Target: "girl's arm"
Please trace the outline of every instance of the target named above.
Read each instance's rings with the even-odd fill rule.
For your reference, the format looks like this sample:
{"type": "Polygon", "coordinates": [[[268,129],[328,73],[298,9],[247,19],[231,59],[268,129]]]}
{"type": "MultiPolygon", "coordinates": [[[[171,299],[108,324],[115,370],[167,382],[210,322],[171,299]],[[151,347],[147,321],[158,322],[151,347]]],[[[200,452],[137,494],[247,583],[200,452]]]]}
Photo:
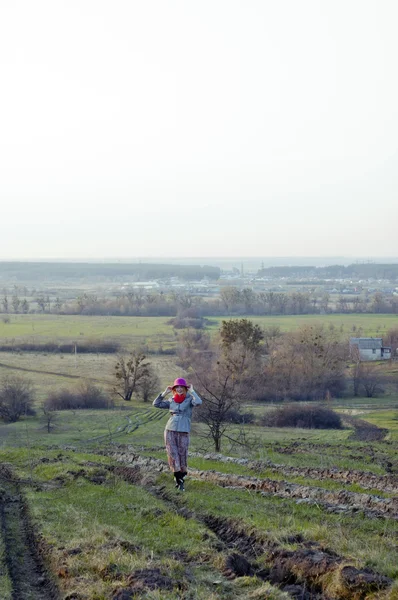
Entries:
{"type": "Polygon", "coordinates": [[[171,392],[171,388],[168,386],[164,392],[159,394],[155,400],[153,402],[153,406],[157,408],[161,408],[168,409],[170,408],[170,400],[166,400],[165,397],[166,396],[171,392]]]}
{"type": "Polygon", "coordinates": [[[191,385],[189,388],[189,393],[191,394],[192,398],[191,404],[194,406],[200,405],[202,404],[202,400],[194,390],[193,386],[191,385]]]}

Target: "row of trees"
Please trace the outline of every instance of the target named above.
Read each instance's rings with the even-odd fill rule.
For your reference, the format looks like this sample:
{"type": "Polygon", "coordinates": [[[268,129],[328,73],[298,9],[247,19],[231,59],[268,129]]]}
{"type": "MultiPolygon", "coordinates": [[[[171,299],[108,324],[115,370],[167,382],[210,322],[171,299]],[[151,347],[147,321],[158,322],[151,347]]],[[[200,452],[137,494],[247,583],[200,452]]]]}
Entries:
{"type": "Polygon", "coordinates": [[[22,299],[15,294],[10,298],[5,294],[0,301],[0,308],[3,313],[26,313],[32,311],[43,313],[97,315],[146,316],[165,316],[176,317],[183,326],[186,319],[196,320],[200,328],[200,320],[207,316],[230,315],[279,315],[343,313],[388,313],[398,314],[398,297],[377,292],[371,295],[361,296],[340,295],[337,300],[332,300],[329,293],[318,295],[308,292],[255,292],[249,288],[239,289],[235,287],[226,287],[221,289],[219,298],[205,299],[185,293],[146,293],[141,290],[135,290],[112,297],[100,297],[95,294],[84,293],[73,300],[63,301],[58,297],[51,299],[49,295],[39,294],[34,298],[34,309],[26,298],[22,299]]]}

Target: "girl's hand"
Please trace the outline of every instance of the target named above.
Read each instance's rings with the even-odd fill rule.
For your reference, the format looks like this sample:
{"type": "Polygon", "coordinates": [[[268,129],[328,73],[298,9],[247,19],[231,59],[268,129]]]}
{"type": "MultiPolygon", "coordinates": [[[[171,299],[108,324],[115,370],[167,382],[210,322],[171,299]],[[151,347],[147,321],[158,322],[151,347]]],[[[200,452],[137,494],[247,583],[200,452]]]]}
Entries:
{"type": "Polygon", "coordinates": [[[192,391],[190,392],[194,391],[193,385],[191,383],[188,389],[188,391],[192,391]]]}
{"type": "Polygon", "coordinates": [[[165,396],[171,392],[172,390],[173,389],[169,386],[168,385],[162,395],[165,396]]]}

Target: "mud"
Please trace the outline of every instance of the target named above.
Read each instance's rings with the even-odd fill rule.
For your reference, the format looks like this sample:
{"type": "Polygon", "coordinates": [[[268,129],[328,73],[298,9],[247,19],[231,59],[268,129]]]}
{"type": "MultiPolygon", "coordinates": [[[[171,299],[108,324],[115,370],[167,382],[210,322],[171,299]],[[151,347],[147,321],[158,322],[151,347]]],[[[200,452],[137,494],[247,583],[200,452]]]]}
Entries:
{"type": "MultiPolygon", "coordinates": [[[[344,513],[356,512],[360,511],[369,518],[385,518],[398,519],[398,498],[383,498],[374,495],[351,492],[344,490],[335,491],[317,487],[307,486],[291,483],[282,480],[262,479],[254,477],[234,475],[211,471],[203,471],[189,468],[188,472],[191,477],[211,482],[224,487],[252,490],[265,495],[273,495],[278,497],[291,499],[299,503],[316,504],[329,512],[344,513]]],[[[149,469],[159,472],[169,472],[168,466],[161,460],[149,457],[141,457],[137,454],[121,453],[112,453],[113,458],[122,462],[133,464],[145,470],[149,469]]]]}
{"type": "Polygon", "coordinates": [[[31,523],[27,507],[19,488],[18,482],[14,480],[12,473],[9,468],[4,465],[0,465],[0,514],[1,532],[5,549],[5,560],[8,573],[12,583],[12,600],[59,600],[60,596],[55,583],[46,568],[45,561],[45,550],[44,545],[37,536],[31,523]]]}
{"type": "Polygon", "coordinates": [[[389,473],[398,473],[398,460],[392,458],[388,452],[384,452],[380,449],[381,443],[386,449],[389,448],[397,455],[398,445],[396,442],[384,441],[380,443],[378,449],[370,445],[355,446],[349,453],[340,453],[338,446],[326,443],[322,444],[294,442],[285,446],[278,444],[272,444],[272,451],[282,454],[292,455],[297,454],[323,453],[328,456],[332,455],[335,458],[343,459],[348,458],[354,460],[376,464],[384,468],[389,473]]]}
{"type": "MultiPolygon", "coordinates": [[[[260,535],[256,529],[251,530],[234,520],[208,514],[196,514],[184,508],[183,499],[163,487],[151,487],[154,493],[172,506],[176,512],[188,519],[193,518],[203,523],[219,539],[219,547],[214,546],[217,551],[229,553],[225,559],[223,573],[226,577],[231,578],[254,575],[277,586],[294,598],[304,600],[364,600],[369,594],[388,588],[393,583],[389,578],[367,569],[357,569],[344,558],[312,541],[303,539],[302,535],[292,536],[285,542],[301,545],[300,549],[292,551],[286,550],[277,545],[275,541],[268,539],[265,534],[260,535]],[[260,568],[257,564],[260,560],[268,566],[260,568]]],[[[272,480],[263,480],[227,475],[220,473],[189,470],[190,474],[222,484],[240,481],[241,487],[261,485],[272,480]]],[[[124,460],[143,470],[168,471],[168,465],[154,458],[140,457],[136,455],[124,455],[124,460]]],[[[377,498],[364,494],[353,495],[355,499],[366,497],[366,502],[373,501],[377,498]]],[[[281,483],[289,489],[292,485],[285,482],[270,482],[272,486],[281,483]]],[[[309,488],[298,486],[306,493],[310,490],[320,491],[319,488],[309,488]]],[[[121,459],[119,452],[115,457],[121,459]]],[[[123,475],[125,471],[121,470],[119,474],[123,475]]],[[[387,504],[394,504],[388,499],[387,504]]],[[[330,493],[320,489],[322,493],[330,493]]]]}
{"type": "Polygon", "coordinates": [[[392,580],[368,569],[360,569],[348,564],[346,560],[334,553],[322,549],[303,548],[293,551],[278,548],[275,544],[269,544],[262,536],[258,537],[253,531],[249,534],[238,524],[233,521],[219,517],[207,516],[203,520],[213,532],[225,543],[240,549],[245,554],[253,557],[263,554],[269,565],[269,569],[259,569],[255,564],[251,564],[235,553],[227,559],[226,567],[232,572],[236,569],[240,569],[241,575],[252,573],[290,593],[294,592],[294,596],[313,599],[362,600],[370,593],[386,589],[392,584],[392,580]],[[290,586],[294,587],[288,590],[290,586]]]}
{"type": "Polygon", "coordinates": [[[361,511],[370,518],[387,518],[398,519],[398,498],[381,498],[376,496],[342,490],[336,491],[290,483],[285,481],[239,476],[210,471],[197,471],[189,468],[189,475],[207,481],[213,482],[224,487],[243,488],[269,495],[296,500],[295,502],[321,505],[326,510],[340,513],[361,511]]]}
{"type": "Polygon", "coordinates": [[[330,479],[345,484],[357,484],[366,489],[378,490],[390,493],[398,493],[398,476],[393,474],[381,475],[377,475],[368,471],[346,470],[335,468],[297,467],[273,463],[267,460],[261,461],[252,461],[245,459],[230,457],[219,454],[213,453],[204,454],[193,452],[189,456],[202,458],[206,460],[215,460],[221,462],[238,464],[247,467],[247,469],[256,472],[260,472],[266,470],[292,477],[303,477],[313,479],[330,479]]]}
{"type": "Polygon", "coordinates": [[[388,429],[380,428],[377,426],[364,420],[356,418],[351,416],[345,415],[343,420],[350,425],[354,427],[354,432],[350,435],[349,439],[353,440],[364,441],[380,441],[384,439],[388,433],[388,429]]]}
{"type": "Polygon", "coordinates": [[[129,600],[143,594],[149,590],[171,590],[176,587],[180,589],[182,588],[170,577],[161,573],[160,569],[156,568],[144,569],[134,571],[127,579],[127,587],[114,591],[112,598],[112,600],[129,600]]]}

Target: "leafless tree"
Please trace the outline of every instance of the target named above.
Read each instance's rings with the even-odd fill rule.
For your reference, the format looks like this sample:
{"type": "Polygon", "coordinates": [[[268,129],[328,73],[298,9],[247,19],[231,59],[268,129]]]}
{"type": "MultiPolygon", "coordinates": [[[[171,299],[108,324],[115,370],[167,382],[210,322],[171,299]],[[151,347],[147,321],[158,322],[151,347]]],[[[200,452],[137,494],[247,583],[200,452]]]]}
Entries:
{"type": "Polygon", "coordinates": [[[137,395],[144,401],[142,402],[147,402],[159,392],[161,383],[159,378],[155,370],[152,365],[149,365],[145,374],[141,377],[136,385],[136,389],[137,395]]]}
{"type": "Polygon", "coordinates": [[[385,389],[385,385],[389,380],[388,376],[382,368],[378,365],[367,362],[360,363],[357,376],[359,384],[364,390],[366,397],[371,398],[379,393],[383,393],[385,389]]]}
{"type": "Polygon", "coordinates": [[[277,343],[272,353],[268,356],[264,370],[265,374],[264,398],[278,400],[287,398],[294,399],[320,400],[325,398],[327,394],[336,395],[340,394],[345,385],[345,367],[348,356],[348,345],[340,341],[336,331],[328,331],[322,326],[304,326],[299,331],[284,334],[277,343]]]}
{"type": "Polygon", "coordinates": [[[2,300],[3,311],[4,313],[8,313],[9,309],[9,303],[7,295],[5,294],[2,300]]]}
{"type": "Polygon", "coordinates": [[[148,375],[149,363],[145,362],[146,356],[142,351],[137,350],[132,352],[129,356],[119,355],[118,360],[115,366],[115,373],[116,383],[114,387],[114,392],[124,400],[127,401],[131,401],[132,396],[141,380],[148,375]]]}
{"type": "Polygon", "coordinates": [[[12,304],[14,312],[14,313],[18,313],[19,311],[20,306],[21,302],[19,298],[15,293],[12,297],[12,304]]]}
{"type": "Polygon", "coordinates": [[[49,434],[56,426],[56,422],[58,419],[58,414],[51,405],[44,402],[41,406],[42,415],[40,420],[43,424],[44,428],[46,429],[49,434]]]}

